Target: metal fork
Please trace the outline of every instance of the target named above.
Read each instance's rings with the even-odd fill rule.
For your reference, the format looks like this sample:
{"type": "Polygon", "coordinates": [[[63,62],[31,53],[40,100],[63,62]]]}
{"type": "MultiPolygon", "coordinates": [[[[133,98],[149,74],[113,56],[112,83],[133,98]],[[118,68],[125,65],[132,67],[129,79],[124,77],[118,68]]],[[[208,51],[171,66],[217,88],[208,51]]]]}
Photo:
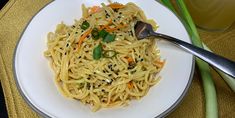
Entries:
{"type": "Polygon", "coordinates": [[[161,38],[173,43],[178,46],[194,55],[208,63],[213,66],[224,72],[233,77],[235,77],[235,62],[218,55],[200,48],[188,43],[173,37],[163,34],[154,32],[152,26],[149,24],[138,20],[135,26],[135,33],[136,37],[140,40],[147,37],[151,37],[152,36],[161,38]]]}

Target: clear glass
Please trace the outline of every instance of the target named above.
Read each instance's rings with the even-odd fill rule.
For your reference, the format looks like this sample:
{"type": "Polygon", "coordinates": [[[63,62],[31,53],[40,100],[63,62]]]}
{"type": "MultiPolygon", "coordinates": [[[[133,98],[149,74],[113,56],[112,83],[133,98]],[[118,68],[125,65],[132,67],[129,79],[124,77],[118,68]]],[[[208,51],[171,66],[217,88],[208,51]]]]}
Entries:
{"type": "Polygon", "coordinates": [[[212,30],[222,31],[227,29],[234,23],[235,19],[235,0],[184,0],[191,15],[194,21],[197,26],[203,29],[212,30]]]}

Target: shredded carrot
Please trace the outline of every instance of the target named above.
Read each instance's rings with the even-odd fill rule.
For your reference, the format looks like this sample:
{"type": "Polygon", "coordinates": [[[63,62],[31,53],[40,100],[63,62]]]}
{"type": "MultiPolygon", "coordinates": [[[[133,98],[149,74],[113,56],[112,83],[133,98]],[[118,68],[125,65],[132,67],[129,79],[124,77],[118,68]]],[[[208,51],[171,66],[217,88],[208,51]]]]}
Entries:
{"type": "Polygon", "coordinates": [[[109,22],[105,25],[101,25],[99,29],[99,30],[106,29],[104,28],[108,29],[110,24],[112,24],[112,20],[106,20],[109,22]]]}
{"type": "Polygon", "coordinates": [[[104,25],[100,26],[99,30],[106,29],[110,28],[109,27],[109,24],[104,25]]]}
{"type": "Polygon", "coordinates": [[[133,58],[128,56],[127,58],[126,56],[126,58],[128,62],[129,63],[134,62],[134,59],[133,58]]]}
{"type": "Polygon", "coordinates": [[[92,14],[100,11],[101,9],[101,7],[99,6],[94,6],[89,9],[89,13],[92,14]]]}
{"type": "Polygon", "coordinates": [[[107,32],[112,32],[119,29],[127,27],[129,25],[125,24],[124,25],[122,24],[121,24],[113,28],[110,28],[109,25],[112,24],[112,20],[109,20],[107,24],[105,25],[100,26],[99,30],[106,29],[107,32]]]}
{"type": "Polygon", "coordinates": [[[132,82],[131,81],[127,83],[128,88],[130,89],[134,88],[134,86],[132,82]]]}
{"type": "Polygon", "coordinates": [[[113,24],[112,19],[106,19],[107,22],[108,20],[108,24],[112,24],[112,22],[113,24]]]}
{"type": "Polygon", "coordinates": [[[80,38],[78,44],[78,50],[80,48],[82,43],[85,39],[87,36],[88,35],[91,33],[92,29],[91,28],[85,32],[80,38]]]}
{"type": "Polygon", "coordinates": [[[118,3],[112,3],[107,6],[110,7],[113,9],[120,9],[126,7],[122,4],[118,3]]]}
{"type": "Polygon", "coordinates": [[[107,32],[112,32],[119,29],[124,28],[128,25],[126,24],[124,25],[119,25],[113,28],[108,27],[107,30],[107,32]]]}
{"type": "Polygon", "coordinates": [[[158,68],[162,68],[164,66],[165,62],[165,60],[161,61],[159,59],[157,60],[156,60],[153,62],[155,66],[160,67],[158,68]]]}

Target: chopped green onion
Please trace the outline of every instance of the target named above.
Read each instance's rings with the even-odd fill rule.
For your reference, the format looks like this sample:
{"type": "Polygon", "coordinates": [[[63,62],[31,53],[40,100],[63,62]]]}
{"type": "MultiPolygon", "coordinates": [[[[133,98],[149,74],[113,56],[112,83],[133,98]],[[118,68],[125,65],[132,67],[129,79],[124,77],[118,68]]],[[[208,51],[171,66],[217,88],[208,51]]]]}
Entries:
{"type": "Polygon", "coordinates": [[[99,35],[101,38],[105,38],[105,36],[109,33],[103,29],[103,31],[102,29],[99,33],[99,35]]]}
{"type": "Polygon", "coordinates": [[[90,26],[90,24],[86,21],[84,21],[81,26],[81,29],[85,30],[89,28],[90,26]]]}
{"type": "Polygon", "coordinates": [[[94,28],[91,33],[92,34],[92,38],[95,40],[98,40],[99,38],[99,32],[97,28],[94,28]]]}
{"type": "Polygon", "coordinates": [[[115,39],[116,35],[112,34],[108,34],[104,37],[106,38],[103,38],[103,42],[108,42],[106,43],[113,42],[115,39]]]}
{"type": "Polygon", "coordinates": [[[98,46],[94,48],[93,53],[93,59],[98,60],[101,58],[102,54],[102,45],[100,43],[98,46]]]}
{"type": "Polygon", "coordinates": [[[113,50],[106,50],[105,52],[104,50],[103,56],[107,58],[111,58],[115,56],[116,54],[117,53],[113,50]]]}

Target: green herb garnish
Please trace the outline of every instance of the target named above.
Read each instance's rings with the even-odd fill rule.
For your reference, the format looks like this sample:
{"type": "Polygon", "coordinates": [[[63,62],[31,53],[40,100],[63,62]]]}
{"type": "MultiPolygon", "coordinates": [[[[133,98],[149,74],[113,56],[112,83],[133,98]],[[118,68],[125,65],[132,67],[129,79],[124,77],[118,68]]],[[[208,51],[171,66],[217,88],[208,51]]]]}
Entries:
{"type": "Polygon", "coordinates": [[[113,42],[115,39],[116,35],[114,34],[108,34],[104,37],[106,38],[103,38],[103,42],[108,42],[106,43],[113,42]]]}
{"type": "Polygon", "coordinates": [[[98,46],[93,49],[93,59],[98,60],[102,57],[102,45],[100,43],[98,46]]]}
{"type": "Polygon", "coordinates": [[[95,40],[98,40],[99,38],[99,32],[97,28],[94,28],[91,33],[92,34],[92,38],[95,40]]]}
{"type": "Polygon", "coordinates": [[[113,50],[106,50],[105,52],[104,50],[103,56],[107,58],[111,58],[115,56],[117,53],[113,50]]]}
{"type": "Polygon", "coordinates": [[[90,26],[90,24],[86,21],[84,21],[81,26],[81,29],[85,30],[89,28],[90,26]]]}
{"type": "Polygon", "coordinates": [[[102,29],[99,33],[99,35],[101,38],[105,38],[105,36],[109,33],[103,29],[103,31],[102,29]]]}

